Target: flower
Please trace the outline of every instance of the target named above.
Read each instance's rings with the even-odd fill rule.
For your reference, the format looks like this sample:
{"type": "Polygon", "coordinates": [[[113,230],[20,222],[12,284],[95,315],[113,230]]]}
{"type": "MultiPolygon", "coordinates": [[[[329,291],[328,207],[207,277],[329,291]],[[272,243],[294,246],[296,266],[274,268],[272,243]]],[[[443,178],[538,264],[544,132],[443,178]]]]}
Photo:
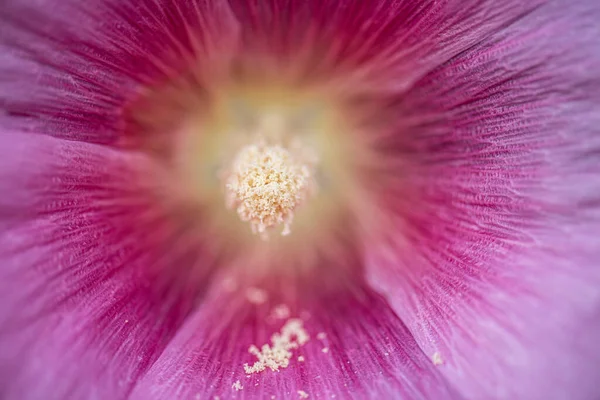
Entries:
{"type": "Polygon", "coordinates": [[[597,370],[600,365],[600,248],[597,238],[600,226],[600,98],[599,5],[594,1],[388,0],[139,0],[5,0],[0,6],[0,389],[4,399],[204,399],[218,398],[595,399],[597,370]]]}

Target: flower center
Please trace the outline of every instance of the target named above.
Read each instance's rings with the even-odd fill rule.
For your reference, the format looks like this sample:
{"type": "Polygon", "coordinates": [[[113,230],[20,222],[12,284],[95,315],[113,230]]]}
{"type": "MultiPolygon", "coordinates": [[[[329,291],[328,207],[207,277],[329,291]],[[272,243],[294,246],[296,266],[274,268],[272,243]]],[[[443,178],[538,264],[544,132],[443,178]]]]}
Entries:
{"type": "Polygon", "coordinates": [[[352,117],[345,114],[345,106],[332,96],[316,88],[280,87],[265,85],[230,85],[211,93],[204,103],[192,106],[177,128],[170,162],[176,177],[170,190],[202,221],[204,232],[212,232],[228,246],[253,249],[257,258],[273,260],[286,254],[303,254],[320,245],[359,207],[356,167],[362,156],[359,137],[354,130],[352,117]]]}
{"type": "MultiPolygon", "coordinates": [[[[243,221],[249,222],[253,233],[260,235],[262,239],[268,239],[268,231],[282,225],[281,235],[288,235],[291,231],[290,226],[294,217],[294,211],[311,197],[316,190],[315,175],[315,164],[314,157],[309,157],[307,151],[298,142],[288,146],[284,146],[281,140],[274,139],[264,135],[258,135],[253,143],[243,146],[234,157],[229,170],[224,172],[224,180],[226,203],[229,208],[235,208],[239,217],[243,221]]],[[[271,128],[267,118],[267,124],[263,128],[271,128]]],[[[265,129],[265,133],[269,133],[269,129],[265,129]]]]}

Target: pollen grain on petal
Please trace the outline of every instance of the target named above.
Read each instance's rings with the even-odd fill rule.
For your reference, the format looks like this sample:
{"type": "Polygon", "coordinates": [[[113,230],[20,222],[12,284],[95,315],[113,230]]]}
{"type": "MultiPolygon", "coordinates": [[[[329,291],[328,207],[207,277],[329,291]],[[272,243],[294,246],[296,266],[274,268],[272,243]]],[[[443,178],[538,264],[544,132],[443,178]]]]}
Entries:
{"type": "Polygon", "coordinates": [[[444,362],[440,352],[435,352],[432,357],[433,364],[436,365],[442,365],[444,362]]]}
{"type": "Polygon", "coordinates": [[[274,307],[269,316],[270,321],[271,320],[284,320],[290,317],[290,310],[288,306],[284,304],[280,304],[275,307],[274,307]]]}
{"type": "Polygon", "coordinates": [[[240,380],[238,380],[232,384],[232,389],[236,390],[234,391],[239,391],[243,389],[243,385],[241,384],[240,380]]]}
{"type": "Polygon", "coordinates": [[[252,366],[245,364],[244,369],[247,374],[259,373],[268,368],[275,372],[279,371],[280,368],[287,368],[293,355],[291,351],[305,344],[309,340],[309,336],[303,326],[302,320],[296,319],[289,319],[281,329],[279,333],[274,333],[271,338],[271,345],[267,344],[263,345],[260,350],[256,345],[251,345],[248,351],[258,359],[252,366]]]}
{"type": "Polygon", "coordinates": [[[268,293],[264,290],[263,290],[259,288],[251,287],[246,290],[246,297],[249,302],[256,305],[260,305],[265,303],[268,299],[268,293]]]}
{"type": "Polygon", "coordinates": [[[309,397],[308,393],[302,390],[298,390],[298,392],[299,398],[304,399],[308,398],[309,397]]]}

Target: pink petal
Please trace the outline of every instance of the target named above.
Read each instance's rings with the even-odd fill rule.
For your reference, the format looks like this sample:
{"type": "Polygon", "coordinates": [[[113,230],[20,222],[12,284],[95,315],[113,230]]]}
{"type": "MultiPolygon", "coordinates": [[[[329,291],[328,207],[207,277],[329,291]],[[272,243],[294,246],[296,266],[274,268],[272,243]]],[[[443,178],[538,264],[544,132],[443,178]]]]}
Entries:
{"type": "MultiPolygon", "coordinates": [[[[123,137],[141,132],[129,132],[123,115],[124,109],[144,92],[157,85],[180,78],[194,68],[194,90],[201,92],[202,86],[217,79],[219,71],[226,71],[231,52],[235,51],[238,27],[226,2],[205,0],[183,1],[160,0],[156,1],[128,2],[113,0],[98,0],[87,2],[72,0],[54,2],[43,7],[36,1],[8,1],[0,5],[0,104],[10,118],[4,124],[10,123],[13,128],[46,134],[69,139],[122,146],[123,137]],[[202,67],[210,77],[201,76],[202,67]]],[[[7,118],[0,115],[0,123],[7,118]]]]}
{"type": "Polygon", "coordinates": [[[390,224],[388,234],[369,249],[369,274],[371,282],[388,296],[394,308],[429,356],[439,355],[444,363],[440,371],[469,398],[528,399],[595,399],[600,361],[600,280],[598,234],[600,223],[600,166],[597,155],[600,148],[598,121],[600,53],[598,47],[600,8],[591,2],[549,3],[457,55],[427,76],[402,98],[403,116],[412,115],[408,122],[397,119],[404,135],[387,136],[381,146],[395,149],[389,157],[403,158],[406,178],[396,179],[382,197],[391,211],[385,215],[390,224]]]}
{"type": "MultiPolygon", "coordinates": [[[[344,317],[332,347],[335,369],[322,363],[305,373],[266,381],[263,388],[287,395],[307,384],[310,392],[360,396],[450,397],[438,370],[472,398],[593,398],[598,332],[597,205],[598,83],[590,73],[598,69],[596,13],[587,13],[590,2],[551,3],[523,20],[517,2],[299,2],[264,2],[231,2],[239,20],[249,57],[267,43],[277,56],[313,51],[316,40],[328,43],[309,76],[340,70],[354,92],[372,95],[391,109],[395,135],[382,138],[384,147],[401,152],[410,178],[383,194],[399,217],[389,216],[393,233],[388,243],[374,243],[369,259],[372,282],[389,295],[395,308],[428,356],[419,353],[407,329],[368,291],[362,302],[350,296],[322,297],[305,306],[322,319],[310,329],[337,328],[336,312],[344,317]],[[342,369],[344,349],[364,343],[384,342],[381,326],[391,326],[387,339],[400,355],[390,362],[376,349],[351,355],[361,361],[349,371],[342,369]],[[324,384],[315,378],[325,371],[334,378],[324,384]],[[511,26],[501,34],[489,35],[502,26],[511,26]],[[429,357],[444,363],[433,369],[429,357]],[[307,28],[309,35],[290,45],[307,28]],[[367,47],[361,37],[375,38],[367,47]],[[358,31],[355,18],[365,22],[358,31]],[[386,379],[374,379],[381,370],[386,379]],[[352,391],[341,384],[350,380],[352,391]]],[[[215,320],[216,309],[201,308],[183,325],[213,260],[187,232],[145,196],[161,171],[143,156],[31,136],[6,135],[0,138],[1,273],[0,280],[0,379],[6,398],[123,398],[151,365],[150,372],[135,390],[135,395],[190,394],[209,392],[212,378],[227,397],[233,365],[208,365],[227,347],[240,362],[249,340],[265,340],[242,322],[236,332],[233,317],[258,321],[252,310],[234,308],[225,319],[230,336],[210,337],[227,329],[201,326],[201,319],[215,320]],[[176,374],[191,381],[190,372],[210,377],[184,386],[176,374]],[[181,353],[201,362],[196,365],[175,364],[181,353]],[[174,275],[157,273],[177,264],[174,275]],[[128,200],[112,205],[113,196],[128,200]]],[[[125,130],[120,112],[142,83],[161,81],[185,69],[191,48],[187,31],[198,11],[186,9],[192,2],[77,2],[78,11],[65,2],[50,13],[26,10],[13,0],[1,3],[0,125],[69,139],[117,145],[125,130]]],[[[204,19],[191,31],[207,33],[205,61],[214,40],[236,43],[238,26],[226,2],[201,2],[204,19]]],[[[393,155],[389,165],[397,168],[399,156],[393,155]]]]}
{"type": "MultiPolygon", "coordinates": [[[[507,1],[490,13],[473,0],[456,4],[436,1],[400,2],[393,0],[367,1],[231,1],[231,8],[228,2],[203,0],[179,2],[169,0],[130,2],[111,0],[49,2],[44,8],[37,0],[6,1],[0,7],[0,52],[3,58],[1,66],[0,99],[13,127],[76,140],[123,145],[124,136],[137,135],[141,132],[130,132],[122,112],[143,93],[158,86],[186,78],[190,90],[201,93],[225,75],[237,74],[240,64],[250,71],[266,73],[268,81],[291,70],[300,82],[335,84],[340,91],[404,91],[453,52],[469,46],[479,35],[505,22],[504,13],[513,14],[524,8],[515,1],[507,1]],[[456,27],[463,18],[469,23],[456,27]]],[[[167,104],[166,107],[181,107],[181,104],[167,104]]]]}
{"type": "Polygon", "coordinates": [[[0,139],[0,185],[2,213],[7,213],[0,226],[0,369],[0,385],[3,399],[124,398],[140,376],[157,358],[192,308],[215,261],[202,239],[158,206],[152,189],[161,185],[161,171],[141,155],[120,153],[101,146],[70,142],[43,136],[2,132],[0,139]]]}
{"type": "Polygon", "coordinates": [[[252,304],[238,293],[225,292],[219,287],[214,287],[201,307],[193,314],[132,393],[132,399],[196,398],[205,399],[301,398],[302,392],[315,399],[361,399],[368,398],[445,399],[456,398],[429,358],[422,353],[406,328],[381,298],[369,290],[356,287],[332,290],[313,282],[298,286],[297,282],[282,281],[275,285],[283,291],[274,294],[271,290],[269,300],[261,304],[252,304]],[[289,306],[291,317],[304,317],[304,328],[312,338],[303,346],[294,350],[290,365],[275,372],[269,369],[248,376],[243,367],[245,363],[252,365],[257,359],[247,351],[252,344],[260,347],[268,342],[271,334],[278,331],[286,320],[270,320],[271,310],[282,301],[289,306]],[[285,291],[288,286],[301,293],[294,304],[284,301],[290,296],[285,291]]]}

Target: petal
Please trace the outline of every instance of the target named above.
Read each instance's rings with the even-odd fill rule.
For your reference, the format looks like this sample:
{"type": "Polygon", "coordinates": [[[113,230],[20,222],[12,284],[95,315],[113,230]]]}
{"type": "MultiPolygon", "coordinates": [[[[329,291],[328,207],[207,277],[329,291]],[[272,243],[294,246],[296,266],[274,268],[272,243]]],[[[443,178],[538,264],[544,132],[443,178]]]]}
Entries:
{"type": "Polygon", "coordinates": [[[404,134],[383,136],[382,146],[390,149],[390,165],[403,165],[406,178],[392,179],[382,201],[387,205],[388,233],[369,248],[369,274],[371,282],[388,297],[427,355],[440,354],[444,364],[441,370],[468,398],[584,399],[595,398],[600,352],[596,339],[600,334],[600,248],[597,244],[600,210],[599,116],[600,90],[597,18],[600,8],[590,2],[550,2],[455,56],[428,75],[401,100],[405,120],[396,119],[404,134]],[[393,164],[393,157],[404,160],[393,164]]]}
{"type": "Polygon", "coordinates": [[[309,85],[323,84],[343,92],[350,90],[362,90],[366,91],[403,88],[411,84],[420,72],[417,66],[435,44],[432,40],[436,35],[449,29],[451,24],[441,2],[427,0],[417,2],[409,1],[379,0],[364,2],[349,1],[285,0],[232,0],[231,4],[241,29],[240,61],[248,75],[262,77],[269,83],[275,75],[278,80],[289,80],[309,85]],[[391,82],[390,75],[397,78],[391,82]]]}
{"type": "Polygon", "coordinates": [[[202,239],[157,204],[154,188],[161,186],[161,171],[141,155],[120,153],[101,146],[65,141],[41,135],[2,133],[0,140],[0,190],[2,194],[2,211],[12,218],[3,218],[0,227],[0,361],[0,390],[4,399],[54,399],[77,398],[118,399],[126,397],[131,387],[158,356],[194,305],[215,261],[202,239]]]}
{"type": "Polygon", "coordinates": [[[193,70],[192,80],[198,92],[208,82],[215,81],[234,50],[238,29],[226,2],[205,0],[178,2],[169,0],[133,2],[106,0],[83,2],[67,0],[43,7],[31,1],[6,1],[0,5],[0,104],[7,114],[0,119],[14,128],[75,140],[116,145],[121,145],[124,136],[131,136],[123,114],[126,107],[152,86],[176,80],[193,70]]]}
{"type": "Polygon", "coordinates": [[[357,287],[332,290],[309,281],[306,286],[285,280],[274,286],[278,288],[294,288],[300,296],[290,302],[290,293],[269,291],[269,296],[264,303],[251,302],[242,295],[248,287],[235,293],[224,290],[222,286],[215,286],[203,304],[185,324],[162,355],[132,392],[132,399],[195,398],[201,399],[224,398],[305,398],[358,398],[450,399],[456,398],[431,361],[422,353],[405,327],[381,298],[371,291],[357,287]],[[272,319],[272,312],[280,303],[289,307],[291,317],[304,318],[304,328],[311,338],[307,343],[292,351],[293,355],[288,367],[275,372],[270,369],[247,375],[244,369],[245,362],[251,365],[257,360],[247,351],[252,344],[260,347],[268,342],[271,334],[279,331],[285,320],[272,319]]]}
{"type": "Polygon", "coordinates": [[[241,27],[241,57],[251,71],[253,66],[271,78],[276,70],[278,79],[291,77],[310,83],[338,84],[336,89],[343,93],[383,91],[401,92],[410,87],[432,68],[468,47],[495,28],[534,6],[535,1],[527,5],[511,0],[502,2],[491,12],[477,0],[468,0],[460,3],[452,1],[411,1],[377,0],[367,2],[319,0],[232,0],[231,5],[241,27]]]}

